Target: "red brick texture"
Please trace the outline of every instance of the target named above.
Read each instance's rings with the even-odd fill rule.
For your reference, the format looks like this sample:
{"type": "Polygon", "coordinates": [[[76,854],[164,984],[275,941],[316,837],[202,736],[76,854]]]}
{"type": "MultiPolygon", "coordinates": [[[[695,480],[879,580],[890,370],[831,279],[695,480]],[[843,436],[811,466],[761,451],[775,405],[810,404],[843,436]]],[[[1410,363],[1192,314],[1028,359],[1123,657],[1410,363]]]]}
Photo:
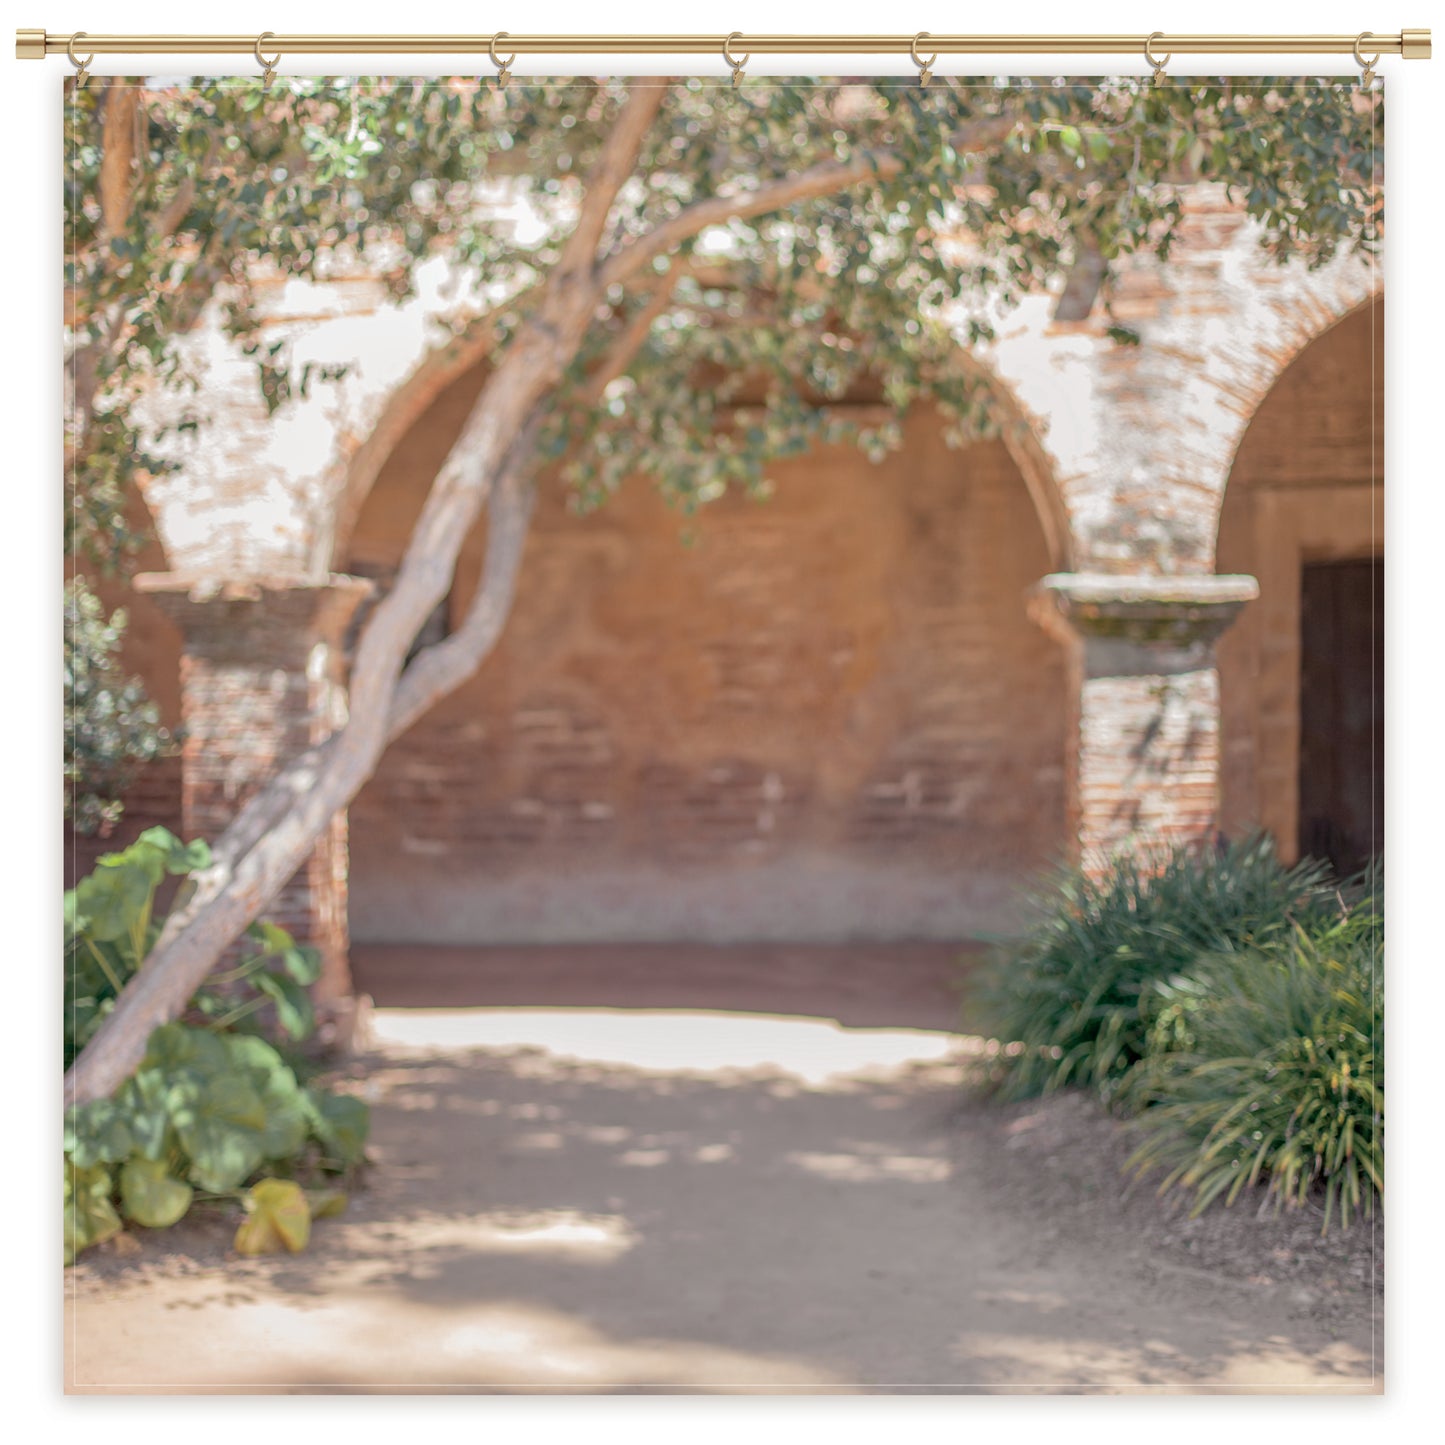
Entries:
{"type": "Polygon", "coordinates": [[[1118,578],[1105,575],[1061,574],[1045,578],[1038,589],[1036,615],[1068,648],[1073,682],[1069,746],[1069,830],[1077,855],[1095,867],[1122,850],[1209,840],[1217,829],[1221,757],[1216,640],[1257,590],[1253,578],[1220,576],[1165,579],[1118,578]]]}
{"type": "MultiPolygon", "coordinates": [[[[352,808],[353,927],[360,940],[449,943],[668,939],[755,940],[956,937],[1009,922],[1017,880],[1056,857],[1063,837],[1064,657],[1027,619],[1023,600],[1050,557],[1024,481],[1000,443],[948,449],[937,417],[910,419],[900,451],[877,466],[847,447],[777,467],[769,500],[725,499],[689,521],[639,481],[591,516],[574,515],[558,487],[544,487],[513,611],[497,650],[475,678],[395,743],[352,808]]],[[[359,518],[346,568],[384,573],[395,559],[478,381],[474,377],[446,393],[390,461],[359,518]]],[[[463,609],[480,567],[481,537],[468,541],[452,608],[463,609]]]]}
{"type": "MultiPolygon", "coordinates": [[[[344,717],[344,685],[340,644],[348,620],[370,584],[338,576],[322,586],[283,581],[205,584],[167,574],[146,574],[136,579],[137,589],[153,598],[181,631],[181,712],[186,734],[182,758],[182,825],[186,837],[216,838],[246,800],[273,774],[279,763],[325,738],[344,717]]],[[[349,994],[347,901],[347,818],[340,814],[303,867],[266,910],[267,917],[322,952],[322,975],[315,992],[320,1003],[349,994]]]]}

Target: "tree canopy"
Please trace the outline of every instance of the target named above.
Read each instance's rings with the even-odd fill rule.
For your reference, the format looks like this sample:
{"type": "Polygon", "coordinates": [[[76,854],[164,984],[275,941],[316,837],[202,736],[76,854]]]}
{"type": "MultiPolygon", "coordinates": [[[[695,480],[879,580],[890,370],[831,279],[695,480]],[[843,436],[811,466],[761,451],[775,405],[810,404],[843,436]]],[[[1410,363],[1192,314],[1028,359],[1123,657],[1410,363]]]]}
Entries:
{"type": "MultiPolygon", "coordinates": [[[[1093,256],[1107,264],[1144,247],[1167,257],[1188,182],[1220,180],[1261,224],[1262,245],[1313,264],[1375,244],[1378,97],[1345,82],[1320,80],[955,82],[921,88],[909,81],[751,81],[738,90],[699,80],[673,83],[606,221],[614,279],[539,438],[538,459],[568,454],[567,479],[593,501],[641,470],[686,505],[708,500],[728,485],[760,486],[772,460],[852,428],[822,404],[867,381],[898,413],[924,394],[970,429],[989,422],[947,327],[960,313],[977,338],[1016,299],[1093,256]],[[751,425],[717,427],[718,410],[743,386],[761,402],[751,425]],[[712,206],[717,220],[659,245],[668,228],[695,207],[712,206]]],[[[67,153],[67,267],[76,390],[67,438],[80,478],[71,538],[111,555],[125,544],[124,491],[136,474],[169,466],[131,408],[146,387],[194,387],[178,342],[214,296],[231,331],[252,351],[261,392],[273,407],[325,380],[257,330],[257,282],[278,275],[323,278],[359,264],[380,269],[398,299],[412,292],[419,263],[441,253],[475,286],[503,349],[574,223],[584,183],[627,91],[622,81],[550,81],[500,90],[474,80],[302,79],[222,79],[177,86],[119,81],[72,92],[67,153]]],[[[198,426],[205,407],[172,408],[169,426],[198,426]]],[[[888,427],[860,438],[873,451],[894,440],[888,427]]]]}

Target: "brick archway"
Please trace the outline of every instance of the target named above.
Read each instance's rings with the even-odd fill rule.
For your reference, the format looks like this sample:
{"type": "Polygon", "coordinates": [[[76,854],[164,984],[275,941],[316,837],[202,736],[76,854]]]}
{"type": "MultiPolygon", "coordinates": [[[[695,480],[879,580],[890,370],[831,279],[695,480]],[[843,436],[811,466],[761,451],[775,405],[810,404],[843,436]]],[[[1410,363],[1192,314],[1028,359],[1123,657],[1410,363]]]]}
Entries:
{"type": "Polygon", "coordinates": [[[1383,557],[1383,303],[1374,296],[1320,329],[1293,354],[1257,407],[1236,451],[1219,521],[1219,565],[1257,576],[1261,595],[1220,647],[1224,745],[1222,824],[1235,834],[1256,825],[1269,829],[1286,858],[1299,854],[1303,581],[1308,567],[1383,557]]]}
{"type": "MultiPolygon", "coordinates": [[[[1014,455],[1026,437],[949,450],[940,419],[918,415],[905,426],[905,450],[880,467],[844,447],[778,469],[776,495],[761,505],[738,497],[709,506],[694,523],[696,545],[682,545],[683,519],[640,480],[591,517],[570,516],[558,488],[544,488],[515,607],[498,648],[476,677],[395,745],[352,809],[352,918],[358,941],[449,944],[697,939],[835,942],[847,938],[950,938],[1011,923],[1018,882],[1057,855],[1063,844],[1063,659],[1025,617],[1026,588],[1060,556],[1014,455]]],[[[383,577],[395,563],[426,486],[484,379],[479,365],[444,387],[379,467],[338,566],[383,577]]],[[[480,537],[465,546],[451,615],[464,608],[480,567],[480,537]]]]}

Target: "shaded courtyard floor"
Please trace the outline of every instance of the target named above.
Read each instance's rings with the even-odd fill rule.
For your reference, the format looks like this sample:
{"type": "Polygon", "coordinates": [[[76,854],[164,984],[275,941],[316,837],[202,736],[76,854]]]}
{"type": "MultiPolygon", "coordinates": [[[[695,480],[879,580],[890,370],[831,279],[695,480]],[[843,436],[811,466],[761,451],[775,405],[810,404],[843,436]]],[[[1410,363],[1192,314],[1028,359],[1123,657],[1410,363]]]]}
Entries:
{"type": "Polygon", "coordinates": [[[1118,1170],[1129,1149],[1120,1127],[1079,1096],[1005,1108],[977,1103],[964,1088],[979,1042],[947,1032],[953,1009],[940,950],[900,951],[888,990],[876,950],[695,951],[690,982],[661,984],[646,957],[612,960],[613,1010],[594,1006],[608,974],[576,950],[473,956],[494,1006],[472,1008],[467,960],[443,950],[360,957],[357,971],[378,996],[371,1049],[346,1072],[373,1109],[372,1168],[345,1218],[318,1222],[306,1254],[245,1261],[228,1251],[235,1222],[215,1215],[92,1250],[67,1276],[67,1377],[73,1390],[694,1390],[698,1391],[1131,1390],[1371,1391],[1380,1388],[1379,1256],[1370,1227],[1319,1239],[1317,1216],[1257,1219],[1239,1206],[1190,1221],[1118,1170]],[[399,997],[433,1002],[450,975],[453,1008],[387,1007],[399,997]],[[707,1001],[663,997],[683,986],[707,1001]]]}

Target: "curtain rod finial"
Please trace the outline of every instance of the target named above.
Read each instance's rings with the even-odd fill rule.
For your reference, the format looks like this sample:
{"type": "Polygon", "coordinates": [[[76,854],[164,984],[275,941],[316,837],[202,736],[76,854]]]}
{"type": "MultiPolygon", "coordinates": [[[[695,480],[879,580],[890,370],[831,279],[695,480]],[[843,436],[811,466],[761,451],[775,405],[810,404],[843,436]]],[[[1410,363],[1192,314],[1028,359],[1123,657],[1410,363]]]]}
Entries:
{"type": "Polygon", "coordinates": [[[46,59],[46,31],[42,29],[16,29],[16,59],[46,59]]]}
{"type": "Polygon", "coordinates": [[[1431,30],[1427,29],[1401,29],[1401,54],[1403,59],[1429,59],[1432,53],[1431,30]]]}

